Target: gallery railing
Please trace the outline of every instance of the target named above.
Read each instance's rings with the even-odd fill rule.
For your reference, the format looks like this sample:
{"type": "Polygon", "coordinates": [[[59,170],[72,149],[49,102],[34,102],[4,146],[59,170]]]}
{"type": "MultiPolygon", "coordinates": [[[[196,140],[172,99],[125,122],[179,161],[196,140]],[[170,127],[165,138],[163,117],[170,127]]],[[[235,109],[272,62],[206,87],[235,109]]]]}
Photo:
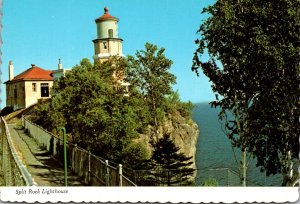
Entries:
{"type": "MultiPolygon", "coordinates": [[[[77,146],[77,145],[67,141],[67,162],[70,167],[75,174],[82,178],[82,179],[86,184],[94,186],[137,186],[129,179],[123,175],[122,169],[122,165],[113,166],[106,160],[104,160],[88,151],[77,146]]],[[[23,125],[28,131],[31,136],[36,140],[39,145],[47,150],[52,156],[55,159],[62,164],[63,162],[63,140],[57,136],[51,133],[39,126],[33,123],[24,117],[22,117],[23,125]]]]}
{"type": "Polygon", "coordinates": [[[37,186],[37,185],[34,181],[31,175],[28,171],[23,163],[20,159],[14,146],[13,145],[9,130],[6,122],[4,118],[2,116],[1,119],[1,125],[0,129],[1,139],[1,151],[2,155],[1,164],[1,171],[3,179],[2,183],[1,184],[5,186],[37,186]]]}

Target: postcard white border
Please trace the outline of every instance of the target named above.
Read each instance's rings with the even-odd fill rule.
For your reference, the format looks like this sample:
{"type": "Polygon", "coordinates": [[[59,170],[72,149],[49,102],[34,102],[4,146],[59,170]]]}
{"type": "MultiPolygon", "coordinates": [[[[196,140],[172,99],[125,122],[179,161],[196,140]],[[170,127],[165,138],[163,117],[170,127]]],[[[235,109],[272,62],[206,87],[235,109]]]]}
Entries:
{"type": "Polygon", "coordinates": [[[286,202],[296,202],[299,198],[298,187],[216,187],[1,187],[1,201],[6,202],[25,202],[32,203],[37,201],[40,202],[117,202],[160,202],[164,203],[169,202],[173,203],[186,202],[196,203],[205,202],[221,202],[225,203],[242,202],[277,202],[281,203],[286,202]],[[26,194],[19,194],[15,193],[22,190],[26,190],[26,194]],[[30,189],[33,192],[40,192],[35,194],[29,193],[30,189]],[[67,191],[67,193],[57,193],[60,191],[67,191]],[[46,192],[51,190],[52,193],[48,194],[46,192]]]}

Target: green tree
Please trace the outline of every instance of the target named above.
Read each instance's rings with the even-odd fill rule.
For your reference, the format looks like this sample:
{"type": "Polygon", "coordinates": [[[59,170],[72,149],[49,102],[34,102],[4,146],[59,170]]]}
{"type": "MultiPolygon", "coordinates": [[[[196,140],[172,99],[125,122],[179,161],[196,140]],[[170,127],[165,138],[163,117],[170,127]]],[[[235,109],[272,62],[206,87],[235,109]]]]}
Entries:
{"type": "Polygon", "coordinates": [[[139,161],[144,159],[145,153],[141,153],[145,150],[132,141],[139,136],[139,131],[144,128],[142,126],[146,113],[143,112],[144,103],[142,99],[137,97],[134,93],[129,97],[124,96],[125,91],[112,75],[122,69],[126,70],[126,62],[121,59],[113,59],[107,62],[92,64],[87,59],[83,59],[80,64],[74,67],[71,71],[66,73],[66,76],[61,78],[55,83],[54,88],[55,94],[52,99],[50,107],[55,107],[54,111],[49,111],[47,117],[50,113],[57,116],[62,116],[67,132],[72,135],[73,141],[83,148],[91,150],[95,154],[116,163],[121,163],[125,165],[138,166],[139,161]]]}
{"type": "Polygon", "coordinates": [[[164,105],[163,105],[165,110],[169,113],[174,113],[177,111],[179,112],[181,116],[185,117],[185,118],[190,120],[193,107],[193,105],[190,101],[188,102],[184,102],[180,101],[180,97],[178,91],[174,92],[170,93],[172,94],[166,96],[164,105]]]}
{"type": "MultiPolygon", "coordinates": [[[[164,54],[165,48],[159,48],[155,45],[146,42],[145,50],[141,50],[136,52],[136,57],[130,56],[128,58],[129,65],[130,69],[128,71],[127,76],[127,80],[142,94],[142,98],[144,98],[150,113],[150,124],[154,126],[155,130],[157,131],[159,123],[161,123],[164,116],[165,111],[162,104],[164,104],[166,99],[166,95],[171,94],[172,92],[172,86],[176,81],[176,77],[168,71],[171,67],[172,61],[166,58],[164,54]]],[[[156,132],[156,140],[158,136],[158,132],[156,132]]]]}
{"type": "Polygon", "coordinates": [[[256,0],[218,0],[215,4],[204,9],[202,13],[208,13],[209,17],[203,23],[198,31],[202,37],[195,42],[198,46],[194,56],[192,70],[198,73],[200,67],[212,83],[212,89],[217,93],[216,100],[210,105],[221,107],[220,118],[226,121],[226,129],[233,145],[241,149],[243,155],[241,163],[242,175],[241,180],[245,186],[247,164],[246,159],[246,151],[251,152],[257,159],[257,166],[260,166],[262,171],[266,171],[267,175],[279,173],[283,174],[283,185],[288,185],[292,183],[292,160],[297,158],[299,148],[298,143],[299,127],[297,118],[299,114],[298,96],[299,92],[299,80],[300,24],[299,1],[295,0],[262,1],[256,0]],[[202,60],[202,56],[207,51],[209,55],[209,61],[202,60]],[[234,118],[230,120],[227,116],[230,111],[234,118]]]}
{"type": "Polygon", "coordinates": [[[187,157],[182,153],[180,151],[180,147],[176,147],[174,142],[169,135],[164,135],[164,137],[159,139],[157,144],[154,149],[152,156],[150,160],[153,171],[152,174],[154,178],[156,185],[169,185],[167,186],[176,185],[186,185],[191,183],[190,179],[194,172],[194,169],[190,168],[190,166],[193,162],[191,160],[192,157],[187,157]]]}

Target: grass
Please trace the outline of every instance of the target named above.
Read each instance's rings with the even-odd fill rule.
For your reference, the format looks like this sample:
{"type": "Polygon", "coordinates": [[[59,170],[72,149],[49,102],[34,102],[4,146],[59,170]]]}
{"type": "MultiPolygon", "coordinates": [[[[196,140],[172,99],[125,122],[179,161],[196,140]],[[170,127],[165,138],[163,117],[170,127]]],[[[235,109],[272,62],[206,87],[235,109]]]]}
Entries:
{"type": "Polygon", "coordinates": [[[16,129],[20,130],[24,129],[22,122],[20,119],[14,119],[16,122],[16,129]]]}

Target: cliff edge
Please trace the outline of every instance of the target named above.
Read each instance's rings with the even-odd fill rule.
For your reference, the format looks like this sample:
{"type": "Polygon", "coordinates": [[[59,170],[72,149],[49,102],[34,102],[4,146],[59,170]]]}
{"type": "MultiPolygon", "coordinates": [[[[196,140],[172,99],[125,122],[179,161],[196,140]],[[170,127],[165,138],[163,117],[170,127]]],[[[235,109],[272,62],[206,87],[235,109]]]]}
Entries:
{"type": "MultiPolygon", "coordinates": [[[[180,152],[184,153],[187,157],[192,157],[193,164],[190,167],[196,169],[196,146],[199,133],[199,129],[197,124],[190,118],[184,118],[178,111],[168,115],[164,122],[159,128],[158,132],[160,138],[165,134],[169,134],[172,140],[173,140],[177,147],[180,147],[180,152]]],[[[149,152],[153,151],[150,143],[152,134],[154,130],[153,127],[149,127],[147,133],[140,135],[140,141],[144,141],[149,152]]]]}

